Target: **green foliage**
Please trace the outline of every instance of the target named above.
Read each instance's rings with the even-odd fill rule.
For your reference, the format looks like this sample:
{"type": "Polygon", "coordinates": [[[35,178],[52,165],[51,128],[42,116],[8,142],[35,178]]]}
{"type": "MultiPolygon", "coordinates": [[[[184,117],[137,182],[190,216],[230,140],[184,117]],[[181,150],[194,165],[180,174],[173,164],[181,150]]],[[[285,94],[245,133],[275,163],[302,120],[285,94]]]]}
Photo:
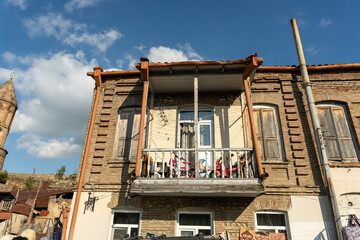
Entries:
{"type": "Polygon", "coordinates": [[[0,183],[5,184],[9,178],[8,173],[6,170],[4,171],[0,171],[0,183]]]}
{"type": "Polygon", "coordinates": [[[59,169],[58,168],[56,175],[55,175],[57,179],[61,179],[64,175],[65,171],[66,173],[66,168],[67,167],[63,166],[59,169]]]}
{"type": "Polygon", "coordinates": [[[35,180],[34,177],[30,176],[29,177],[25,182],[25,188],[24,186],[23,190],[30,190],[34,188],[34,184],[35,180]]]}

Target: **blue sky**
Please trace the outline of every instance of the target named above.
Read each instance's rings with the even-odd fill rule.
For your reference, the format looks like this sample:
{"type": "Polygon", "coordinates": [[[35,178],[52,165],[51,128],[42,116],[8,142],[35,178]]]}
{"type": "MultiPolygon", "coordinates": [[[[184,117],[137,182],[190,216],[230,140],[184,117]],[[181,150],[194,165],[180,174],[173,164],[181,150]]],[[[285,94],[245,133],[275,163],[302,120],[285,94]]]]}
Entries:
{"type": "Polygon", "coordinates": [[[348,63],[359,62],[360,50],[360,1],[291,1],[242,1],[188,0],[174,1],[86,0],[51,1],[47,0],[3,0],[0,4],[0,84],[8,80],[11,72],[16,72],[14,83],[19,106],[10,134],[4,147],[9,152],[3,168],[11,172],[32,172],[35,167],[37,173],[54,173],[64,164],[68,173],[72,173],[78,169],[90,107],[94,81],[85,74],[97,65],[109,70],[120,69],[125,70],[133,68],[140,57],[147,57],[153,62],[193,60],[231,60],[245,58],[256,51],[264,60],[264,65],[298,65],[290,21],[291,18],[297,18],[307,63],[312,64],[348,63]]]}

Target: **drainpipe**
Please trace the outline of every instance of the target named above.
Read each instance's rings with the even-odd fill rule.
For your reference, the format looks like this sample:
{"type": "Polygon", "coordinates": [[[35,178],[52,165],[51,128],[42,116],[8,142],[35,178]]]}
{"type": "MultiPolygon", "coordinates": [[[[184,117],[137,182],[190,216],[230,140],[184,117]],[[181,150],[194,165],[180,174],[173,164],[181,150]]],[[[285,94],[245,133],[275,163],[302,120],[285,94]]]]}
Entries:
{"type": "Polygon", "coordinates": [[[291,19],[291,24],[293,29],[293,33],[295,41],[302,79],[305,90],[311,117],[313,128],[315,135],[318,151],[320,157],[320,161],[323,175],[324,184],[328,194],[329,199],[331,203],[334,220],[337,232],[337,237],[341,240],[343,239],[341,230],[342,228],[339,211],[337,204],[334,186],[333,186],[332,182],[330,169],[326,153],[324,140],[316,110],[314,97],[312,92],[311,83],[309,79],[304,55],[300,37],[297,25],[295,18],[291,19]]]}
{"type": "Polygon", "coordinates": [[[94,77],[96,84],[96,92],[94,104],[92,111],[91,120],[88,134],[85,149],[84,157],[80,173],[80,176],[77,191],[71,222],[69,236],[68,240],[72,240],[73,238],[75,227],[76,220],[79,206],[83,184],[85,173],[89,152],[92,135],[95,119],[97,107],[98,105],[102,82],[101,77],[101,73],[104,70],[100,67],[95,67],[94,70],[94,77]]]}
{"type": "Polygon", "coordinates": [[[68,221],[68,213],[70,210],[70,208],[68,208],[63,210],[62,209],[63,221],[63,225],[62,229],[61,240],[65,240],[66,238],[66,233],[68,221]]]}
{"type": "Polygon", "coordinates": [[[141,153],[143,144],[144,132],[144,125],[146,110],[148,94],[149,73],[149,60],[146,58],[140,58],[141,62],[140,69],[143,80],[143,89],[142,104],[140,120],[139,138],[138,142],[137,153],[136,161],[135,176],[139,177],[140,173],[141,163],[141,153]]]}

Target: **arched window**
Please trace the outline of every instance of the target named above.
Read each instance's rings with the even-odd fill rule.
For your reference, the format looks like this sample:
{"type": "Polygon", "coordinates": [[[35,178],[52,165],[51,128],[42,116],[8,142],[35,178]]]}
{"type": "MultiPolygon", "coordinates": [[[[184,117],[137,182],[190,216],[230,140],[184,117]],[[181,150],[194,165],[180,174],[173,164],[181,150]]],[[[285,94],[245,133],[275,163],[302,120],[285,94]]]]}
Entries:
{"type": "Polygon", "coordinates": [[[355,144],[354,137],[350,127],[349,121],[344,106],[336,104],[317,104],[316,108],[325,142],[325,147],[327,156],[329,160],[336,161],[340,161],[349,162],[358,161],[358,150],[355,144]]]}
{"type": "Polygon", "coordinates": [[[254,105],[253,108],[254,118],[255,122],[258,141],[260,147],[261,157],[262,161],[270,162],[279,161],[283,161],[283,156],[282,141],[277,109],[275,106],[267,105],[254,105]]]}
{"type": "Polygon", "coordinates": [[[139,108],[123,108],[119,110],[117,129],[115,149],[114,150],[114,156],[119,159],[126,160],[136,160],[137,149],[139,136],[140,121],[140,117],[141,109],[139,108]]]}

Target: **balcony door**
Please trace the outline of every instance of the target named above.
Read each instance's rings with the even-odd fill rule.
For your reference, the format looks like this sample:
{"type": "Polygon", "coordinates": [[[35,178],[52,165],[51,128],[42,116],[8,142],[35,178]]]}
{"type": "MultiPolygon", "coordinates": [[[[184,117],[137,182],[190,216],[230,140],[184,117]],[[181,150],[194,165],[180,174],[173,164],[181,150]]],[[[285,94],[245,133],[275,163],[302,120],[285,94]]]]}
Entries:
{"type": "MultiPolygon", "coordinates": [[[[206,152],[205,150],[213,147],[213,114],[212,109],[208,108],[199,108],[198,138],[199,160],[203,159],[207,161],[208,167],[211,167],[213,162],[212,159],[212,152],[206,152]]],[[[184,108],[179,111],[178,142],[177,147],[182,149],[187,148],[195,148],[195,140],[194,117],[194,113],[193,108],[184,108]]],[[[189,152],[188,160],[192,163],[192,167],[194,167],[195,156],[193,152],[189,152]]],[[[204,167],[206,163],[203,160],[204,167]]]]}

